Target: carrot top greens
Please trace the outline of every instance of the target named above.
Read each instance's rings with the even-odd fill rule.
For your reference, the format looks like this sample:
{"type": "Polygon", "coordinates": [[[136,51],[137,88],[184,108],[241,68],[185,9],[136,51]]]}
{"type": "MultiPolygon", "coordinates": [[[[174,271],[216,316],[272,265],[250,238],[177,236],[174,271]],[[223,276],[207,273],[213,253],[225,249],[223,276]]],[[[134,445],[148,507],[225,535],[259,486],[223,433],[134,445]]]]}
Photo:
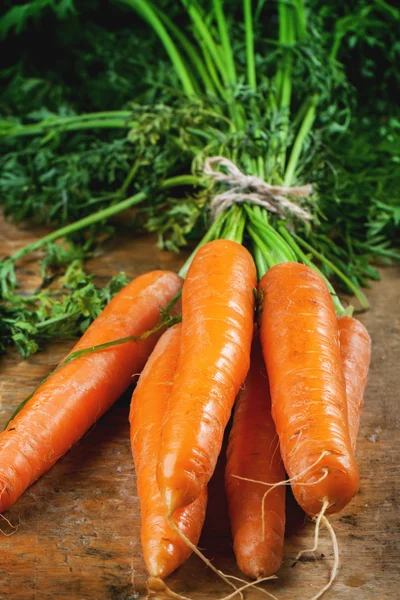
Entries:
{"type": "Polygon", "coordinates": [[[89,325],[102,311],[114,295],[130,282],[124,273],[115,276],[103,287],[96,286],[91,275],[84,273],[80,260],[74,260],[68,267],[64,276],[56,282],[56,286],[38,291],[30,296],[24,296],[9,292],[0,303],[0,353],[4,353],[10,344],[14,345],[22,356],[26,358],[37,351],[40,345],[51,339],[70,339],[82,335],[89,325]]]}
{"type": "MultiPolygon", "coordinates": [[[[0,33],[12,47],[26,32],[38,34],[57,20],[57,30],[64,33],[54,41],[76,63],[75,82],[63,64],[60,76],[25,59],[2,74],[10,82],[1,99],[0,144],[0,201],[6,214],[16,220],[33,219],[60,228],[0,263],[0,281],[4,308],[29,307],[13,290],[16,286],[15,263],[22,256],[38,248],[55,253],[60,238],[81,242],[89,239],[78,258],[83,259],[104,232],[114,235],[113,216],[135,206],[135,215],[128,227],[157,233],[159,246],[174,251],[205,235],[211,224],[209,202],[222,187],[202,173],[205,158],[220,154],[232,160],[246,175],[255,175],[273,185],[313,185],[314,193],[302,202],[313,217],[311,225],[286,214],[291,239],[273,214],[262,228],[255,209],[235,211],[250,223],[245,242],[275,231],[276,252],[282,241],[295,257],[315,261],[325,277],[338,276],[346,290],[356,294],[363,307],[366,302],[358,288],[380,275],[370,261],[390,262],[400,257],[392,246],[400,222],[397,165],[400,122],[388,91],[398,84],[394,70],[395,54],[385,32],[400,23],[400,11],[384,2],[357,1],[352,9],[314,0],[270,3],[247,0],[224,2],[121,0],[109,6],[105,22],[100,22],[93,4],[34,0],[27,9],[13,7],[0,18],[0,33]],[[358,90],[369,77],[380,102],[363,114],[358,90]],[[70,56],[69,31],[75,30],[87,55],[70,56]],[[107,86],[101,76],[88,77],[91,60],[107,69],[107,86]],[[85,101],[82,107],[74,90],[82,87],[85,101]],[[36,78],[41,68],[51,84],[36,78]],[[29,96],[34,103],[41,96],[44,104],[29,107],[29,96]],[[356,75],[350,67],[357,60],[361,66],[356,75]],[[35,88],[40,94],[29,94],[29,84],[35,88]]],[[[254,253],[259,266],[267,267],[268,254],[256,243],[254,253]]],[[[242,237],[240,216],[228,233],[233,240],[242,237]]],[[[14,340],[6,330],[3,346],[14,340]]],[[[212,226],[210,236],[218,237],[212,226]]]]}

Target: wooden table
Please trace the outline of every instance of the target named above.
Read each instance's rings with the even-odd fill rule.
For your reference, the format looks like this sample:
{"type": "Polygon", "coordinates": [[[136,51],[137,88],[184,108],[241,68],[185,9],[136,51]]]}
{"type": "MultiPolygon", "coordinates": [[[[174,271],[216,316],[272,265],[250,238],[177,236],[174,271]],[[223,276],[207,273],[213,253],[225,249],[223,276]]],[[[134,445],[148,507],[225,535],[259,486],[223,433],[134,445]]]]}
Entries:
{"type": "MultiPolygon", "coordinates": [[[[140,547],[140,514],[128,437],[128,418],[129,396],[127,392],[84,438],[25,494],[7,515],[13,524],[21,523],[15,535],[0,537],[0,600],[132,600],[146,597],[146,575],[140,547]]],[[[398,562],[400,553],[399,492],[399,442],[400,288],[399,269],[388,268],[382,271],[382,281],[372,286],[368,293],[372,309],[360,317],[369,329],[373,342],[373,357],[357,452],[361,474],[361,489],[353,503],[331,521],[337,533],[341,551],[341,566],[338,579],[326,598],[341,600],[391,600],[400,597],[400,580],[398,562]]],[[[300,549],[312,546],[313,526],[294,510],[286,543],[284,563],[277,580],[266,587],[281,600],[309,600],[327,580],[332,562],[332,551],[325,530],[318,551],[313,559],[295,563],[295,556],[300,549]]],[[[0,360],[0,419],[3,424],[18,404],[65,354],[72,344],[61,342],[47,345],[41,352],[24,361],[13,351],[0,360]]],[[[183,258],[156,250],[153,239],[135,238],[133,234],[118,239],[107,245],[99,256],[89,262],[87,269],[97,272],[100,284],[122,269],[131,277],[157,267],[176,269],[183,258]]],[[[222,458],[210,486],[209,509],[200,546],[217,567],[228,573],[238,575],[232,553],[222,481],[223,463],[222,458]]],[[[172,589],[195,600],[216,600],[230,591],[195,556],[167,581],[172,589]]],[[[44,231],[21,231],[0,220],[0,257],[12,252],[44,231]]],[[[28,258],[20,266],[21,283],[26,288],[34,288],[38,281],[36,265],[28,258]]],[[[263,598],[260,592],[250,591],[247,598],[263,598]]],[[[4,522],[1,527],[6,534],[11,531],[4,522]]]]}

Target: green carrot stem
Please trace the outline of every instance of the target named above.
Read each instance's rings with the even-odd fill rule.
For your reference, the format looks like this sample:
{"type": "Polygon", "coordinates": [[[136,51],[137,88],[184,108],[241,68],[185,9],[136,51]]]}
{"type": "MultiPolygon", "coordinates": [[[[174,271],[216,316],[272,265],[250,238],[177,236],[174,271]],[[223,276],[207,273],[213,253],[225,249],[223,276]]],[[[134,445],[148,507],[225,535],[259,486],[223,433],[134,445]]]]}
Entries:
{"type": "Polygon", "coordinates": [[[170,318],[175,318],[170,315],[170,312],[182,295],[182,289],[180,289],[177,293],[164,308],[160,309],[161,317],[165,324],[168,323],[170,318]]]}
{"type": "Polygon", "coordinates": [[[187,96],[191,96],[195,95],[195,90],[188,70],[177,48],[149,0],[120,0],[135,10],[148,22],[159,37],[174,66],[177,74],[181,81],[184,91],[187,96]]]}
{"type": "Polygon", "coordinates": [[[228,30],[226,21],[225,16],[223,11],[222,0],[213,0],[213,5],[216,18],[218,26],[222,47],[224,51],[224,57],[226,61],[229,78],[231,84],[234,85],[236,84],[236,69],[228,30]]]}
{"type": "Polygon", "coordinates": [[[238,224],[237,231],[237,236],[236,241],[241,244],[243,243],[244,233],[246,224],[246,220],[244,214],[242,210],[240,210],[240,213],[241,217],[238,224]]]}
{"type": "Polygon", "coordinates": [[[332,272],[336,274],[348,288],[356,297],[360,303],[361,307],[366,311],[369,307],[369,303],[366,297],[363,293],[341,270],[333,263],[322,254],[316,250],[309,244],[302,239],[301,237],[294,233],[292,235],[299,245],[304,247],[307,250],[321,262],[330,268],[332,272]]]}
{"type": "Polygon", "coordinates": [[[254,44],[252,13],[252,0],[243,0],[244,21],[245,27],[246,56],[247,68],[247,78],[249,87],[254,90],[256,89],[256,71],[255,67],[254,44]]]}
{"type": "Polygon", "coordinates": [[[209,52],[211,57],[214,62],[225,85],[229,84],[229,78],[224,63],[223,58],[220,53],[220,51],[209,30],[197,5],[191,0],[182,0],[182,3],[186,9],[192,21],[195,30],[200,38],[204,43],[209,52]]]}
{"type": "Polygon", "coordinates": [[[283,56],[279,63],[276,78],[276,83],[278,95],[278,102],[281,109],[282,107],[282,96],[284,81],[284,73],[287,62],[287,51],[286,47],[289,43],[288,26],[289,13],[287,4],[285,0],[278,0],[279,30],[279,44],[283,49],[283,56]]]}
{"type": "Polygon", "coordinates": [[[81,312],[82,311],[78,310],[71,313],[65,314],[55,317],[46,320],[38,323],[35,325],[37,329],[40,329],[52,324],[63,321],[63,320],[68,319],[81,313],[81,312]]]}
{"type": "Polygon", "coordinates": [[[140,168],[141,162],[142,161],[136,160],[133,164],[127,175],[120,188],[118,193],[122,195],[120,196],[125,196],[126,192],[137,173],[138,169],[140,168]]]}
{"type": "Polygon", "coordinates": [[[242,210],[238,205],[233,205],[227,212],[227,218],[225,224],[221,233],[220,237],[224,239],[229,239],[241,244],[243,240],[244,229],[245,225],[245,219],[244,214],[242,210]]]}
{"type": "Polygon", "coordinates": [[[244,205],[247,214],[253,226],[257,231],[258,235],[271,250],[277,262],[295,261],[296,257],[292,250],[281,236],[277,233],[273,227],[266,223],[261,218],[257,217],[251,207],[244,205]]]}
{"type": "Polygon", "coordinates": [[[50,122],[42,122],[38,124],[20,125],[10,128],[1,129],[1,122],[0,125],[0,137],[24,137],[35,136],[46,132],[67,131],[75,131],[97,129],[131,129],[137,126],[137,122],[124,119],[106,119],[86,120],[80,122],[63,120],[50,122]]]}
{"type": "Polygon", "coordinates": [[[166,190],[174,187],[181,186],[190,186],[203,185],[201,178],[197,176],[189,174],[185,174],[181,175],[178,175],[167,179],[163,181],[160,185],[160,190],[166,190]]]}
{"type": "Polygon", "coordinates": [[[283,49],[283,56],[279,66],[277,76],[279,84],[278,92],[279,100],[279,106],[283,121],[281,128],[281,148],[277,162],[277,166],[282,174],[285,168],[287,139],[289,130],[289,121],[291,100],[292,88],[292,66],[293,58],[290,46],[294,44],[295,40],[295,32],[293,20],[293,8],[284,0],[279,0],[278,4],[279,18],[279,42],[283,49]]]}
{"type": "Polygon", "coordinates": [[[307,23],[306,12],[304,2],[304,0],[294,0],[293,6],[296,11],[297,18],[295,22],[296,26],[297,39],[300,41],[304,41],[307,36],[307,23]]]}
{"type": "Polygon", "coordinates": [[[293,182],[296,170],[301,153],[303,149],[304,143],[311,130],[312,127],[315,120],[316,113],[317,97],[314,96],[304,118],[294,142],[284,177],[284,186],[291,186],[293,182]]]}
{"type": "Polygon", "coordinates": [[[211,56],[207,47],[201,39],[199,39],[199,44],[202,51],[205,63],[209,74],[212,81],[220,95],[223,100],[228,101],[227,93],[222,84],[219,77],[218,73],[212,60],[211,56]]]}
{"type": "Polygon", "coordinates": [[[106,119],[114,118],[127,119],[132,116],[132,110],[116,110],[114,111],[101,111],[81,114],[79,115],[74,115],[67,117],[50,117],[49,119],[45,119],[45,121],[57,120],[61,120],[67,122],[73,122],[86,120],[99,119],[105,118],[106,119]]]}
{"type": "Polygon", "coordinates": [[[291,56],[286,58],[287,63],[284,68],[282,73],[281,100],[281,112],[282,116],[281,135],[281,148],[277,163],[281,173],[283,173],[285,168],[287,139],[289,128],[290,111],[291,89],[292,84],[291,81],[291,56]]]}
{"type": "Polygon", "coordinates": [[[254,259],[256,266],[259,280],[260,279],[261,279],[268,269],[268,265],[263,253],[258,245],[253,241],[253,253],[254,259]]]}
{"type": "MultiPolygon", "coordinates": [[[[132,115],[132,110],[119,110],[117,111],[102,111],[62,117],[57,115],[46,118],[40,121],[40,124],[46,125],[57,124],[68,124],[88,120],[115,119],[129,119],[132,115]]],[[[22,125],[13,123],[9,121],[0,121],[0,127],[6,127],[11,128],[29,126],[27,125],[22,125]]],[[[35,122],[32,126],[37,126],[35,122]]]]}
{"type": "Polygon", "coordinates": [[[206,91],[212,95],[216,95],[216,89],[208,72],[204,65],[202,60],[195,47],[173,22],[164,12],[157,8],[157,13],[163,21],[166,26],[175,37],[181,45],[197,70],[198,73],[203,82],[206,91]]]}
{"type": "MultiPolygon", "coordinates": [[[[282,76],[281,99],[281,107],[282,111],[289,113],[290,102],[291,98],[291,85],[292,87],[291,76],[292,60],[290,56],[286,56],[286,63],[284,67],[282,76]]],[[[288,113],[286,119],[289,119],[288,113]]]]}
{"type": "Polygon", "coordinates": [[[238,223],[238,215],[236,211],[237,207],[233,206],[227,211],[227,216],[226,220],[219,237],[223,239],[228,239],[236,242],[238,223]]]}
{"type": "Polygon", "coordinates": [[[313,96],[307,96],[302,103],[298,109],[295,115],[292,119],[291,121],[291,125],[293,130],[297,130],[301,125],[303,121],[308,109],[310,105],[310,101],[312,100],[313,96]]]}
{"type": "Polygon", "coordinates": [[[269,226],[263,228],[259,228],[257,232],[259,236],[270,249],[277,263],[286,262],[290,262],[295,260],[295,256],[291,250],[286,244],[282,244],[282,240],[277,236],[275,231],[269,226]]]}
{"type": "Polygon", "coordinates": [[[251,225],[247,225],[247,230],[251,237],[254,243],[259,249],[263,262],[258,265],[263,269],[265,264],[267,265],[267,269],[258,272],[260,280],[262,277],[269,268],[271,268],[280,262],[282,262],[275,258],[272,251],[264,241],[258,234],[258,231],[251,225]]]}
{"type": "Polygon", "coordinates": [[[265,167],[263,158],[260,154],[257,159],[257,166],[258,174],[261,179],[265,179],[265,167]]]}
{"type": "Polygon", "coordinates": [[[252,208],[253,213],[254,217],[258,218],[261,221],[266,224],[268,224],[268,212],[259,206],[255,204],[252,208]]]}
{"type": "MultiPolygon", "coordinates": [[[[133,120],[133,111],[111,111],[100,113],[89,113],[66,118],[45,119],[36,124],[16,124],[5,121],[0,121],[0,138],[11,137],[25,137],[34,136],[59,131],[72,131],[98,129],[131,129],[137,126],[137,121],[133,120]],[[102,118],[108,116],[110,118],[102,118]]],[[[230,120],[225,116],[210,110],[202,110],[201,112],[214,118],[224,120],[231,124],[230,120]]],[[[210,92],[215,93],[213,88],[210,87],[210,92]]]]}
{"type": "Polygon", "coordinates": [[[47,244],[78,231],[86,228],[93,224],[106,219],[136,205],[141,203],[146,197],[145,192],[141,192],[113,205],[65,226],[18,250],[11,258],[13,262],[47,244]]]}
{"type": "MultiPolygon", "coordinates": [[[[32,252],[56,240],[86,228],[96,223],[100,222],[141,203],[147,196],[145,192],[140,192],[126,199],[101,210],[93,214],[76,221],[54,231],[15,252],[10,258],[4,259],[7,261],[15,262],[27,254],[32,252]]],[[[166,180],[161,184],[160,188],[164,190],[180,185],[192,185],[198,182],[198,178],[192,175],[180,175],[166,180]]]]}

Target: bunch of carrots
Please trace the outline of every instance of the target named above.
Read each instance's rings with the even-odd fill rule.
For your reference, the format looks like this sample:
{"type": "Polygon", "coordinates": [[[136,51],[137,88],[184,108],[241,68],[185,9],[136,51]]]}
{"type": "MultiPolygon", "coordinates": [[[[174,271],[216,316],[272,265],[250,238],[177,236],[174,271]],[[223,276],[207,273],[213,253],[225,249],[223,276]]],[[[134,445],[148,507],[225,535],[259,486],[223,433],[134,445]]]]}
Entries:
{"type": "MultiPolygon", "coordinates": [[[[243,0],[244,57],[238,58],[221,0],[213,0],[210,14],[196,1],[181,0],[192,26],[186,35],[156,3],[149,0],[121,0],[152,28],[163,44],[181,84],[178,94],[207,107],[221,124],[204,131],[191,127],[196,155],[233,163],[249,184],[232,183],[238,204],[224,205],[205,236],[178,274],[159,270],[137,278],[117,294],[59,366],[18,409],[0,436],[0,513],[10,508],[30,485],[47,470],[102,416],[141,371],[132,399],[130,414],[130,436],[141,506],[143,555],[153,585],[158,584],[195,552],[234,590],[228,597],[239,595],[253,583],[245,583],[241,588],[212,565],[197,548],[206,512],[208,482],[213,474],[232,411],[233,417],[228,444],[225,483],[235,555],[241,572],[256,582],[273,577],[282,563],[285,526],[285,489],[289,484],[300,507],[316,522],[316,540],[321,523],[327,527],[333,542],[335,560],[329,581],[313,600],[321,596],[334,581],[338,560],[337,539],[326,515],[341,511],[357,493],[359,477],[354,455],[372,344],[366,330],[343,305],[319,267],[337,275],[365,308],[368,304],[360,289],[340,269],[299,235],[299,212],[292,186],[305,188],[310,134],[324,97],[323,73],[300,99],[293,78],[302,50],[307,57],[312,39],[307,30],[307,10],[303,0],[278,0],[278,50],[275,73],[258,72],[253,27],[263,4],[243,0]],[[289,216],[277,209],[272,216],[253,198],[260,181],[270,189],[279,188],[273,199],[292,211],[289,228],[279,217],[289,216]]],[[[144,200],[147,194],[141,192],[52,234],[51,240],[81,229],[144,200]]],[[[177,177],[158,183],[163,190],[179,182],[193,182],[193,175],[177,177]]],[[[33,248],[29,246],[13,256],[13,261],[33,248]]],[[[208,188],[213,195],[221,177],[208,188]]]]}
{"type": "MultiPolygon", "coordinates": [[[[112,300],[61,364],[21,406],[0,435],[0,513],[6,510],[82,436],[132,382],[135,374],[142,371],[133,394],[130,415],[130,434],[142,515],[142,546],[147,569],[153,578],[164,579],[195,551],[204,520],[207,501],[207,484],[213,474],[233,408],[233,421],[228,444],[225,483],[235,553],[240,570],[255,581],[273,576],[282,562],[285,525],[285,486],[291,484],[294,496],[305,513],[332,530],[325,515],[341,511],[357,493],[359,477],[354,454],[372,343],[364,326],[344,309],[330,284],[283,224],[271,228],[266,211],[249,203],[231,207],[222,213],[178,274],[167,271],[153,271],[135,279],[112,300]]],[[[238,595],[242,590],[217,570],[238,595]]],[[[334,580],[334,570],[329,581],[318,598],[334,580]]]]}

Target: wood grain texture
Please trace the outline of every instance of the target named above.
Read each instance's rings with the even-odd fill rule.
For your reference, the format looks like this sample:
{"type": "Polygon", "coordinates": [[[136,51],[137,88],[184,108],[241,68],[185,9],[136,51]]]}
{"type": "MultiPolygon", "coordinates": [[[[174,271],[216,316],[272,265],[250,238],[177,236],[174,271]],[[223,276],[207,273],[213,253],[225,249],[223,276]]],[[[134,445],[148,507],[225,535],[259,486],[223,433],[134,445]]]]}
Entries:
{"type": "MultiPolygon", "coordinates": [[[[18,531],[9,537],[0,535],[0,600],[136,600],[146,598],[146,575],[140,547],[140,515],[129,443],[129,393],[126,393],[80,442],[26,493],[6,516],[14,523],[20,523],[18,531]]],[[[382,271],[382,280],[368,291],[372,309],[360,317],[372,336],[373,354],[357,450],[361,479],[360,493],[343,513],[332,518],[341,549],[341,566],[338,580],[325,598],[339,600],[384,600],[398,597],[400,540],[399,495],[399,436],[400,292],[399,268],[388,268],[382,271]]],[[[312,545],[313,524],[304,522],[303,517],[291,504],[288,522],[291,532],[286,541],[284,562],[277,581],[265,587],[282,600],[308,600],[327,580],[333,554],[325,531],[322,536],[321,547],[314,559],[294,564],[297,551],[312,545]]],[[[72,346],[73,342],[47,344],[43,351],[24,362],[14,351],[0,359],[0,427],[4,423],[21,400],[30,393],[72,346]]],[[[106,246],[98,256],[88,262],[87,269],[97,273],[99,284],[123,269],[131,278],[153,268],[178,268],[183,258],[156,250],[154,239],[136,238],[132,236],[121,236],[106,246]]],[[[222,457],[210,485],[209,508],[200,546],[219,568],[228,573],[238,575],[233,556],[223,486],[224,461],[222,457]]],[[[195,556],[167,581],[173,590],[197,600],[215,600],[229,592],[195,556]]],[[[11,253],[46,230],[21,231],[0,220],[0,257],[11,253]]],[[[21,262],[19,273],[23,289],[34,289],[39,280],[35,263],[29,257],[21,262]]],[[[246,596],[251,600],[263,597],[253,590],[246,596]]],[[[5,533],[11,533],[5,522],[0,525],[5,533]]]]}

